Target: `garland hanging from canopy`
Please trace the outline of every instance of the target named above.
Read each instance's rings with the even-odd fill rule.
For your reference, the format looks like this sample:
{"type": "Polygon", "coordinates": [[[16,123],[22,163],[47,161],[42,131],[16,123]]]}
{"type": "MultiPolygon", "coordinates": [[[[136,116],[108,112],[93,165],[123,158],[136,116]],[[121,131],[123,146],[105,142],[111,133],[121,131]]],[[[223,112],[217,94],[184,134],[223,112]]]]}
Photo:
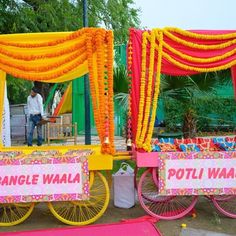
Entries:
{"type": "Polygon", "coordinates": [[[131,70],[132,81],[131,96],[132,130],[133,137],[132,138],[137,147],[151,152],[151,140],[154,127],[160,84],[160,79],[161,73],[175,76],[184,75],[190,75],[198,73],[203,73],[222,70],[231,68],[234,88],[236,92],[236,31],[212,31],[208,30],[202,31],[187,31],[176,28],[166,28],[162,29],[155,29],[148,31],[130,29],[130,34],[128,56],[130,62],[129,66],[131,70]]]}
{"type": "MultiPolygon", "coordinates": [[[[113,32],[99,28],[84,28],[74,32],[48,33],[18,34],[4,35],[0,35],[0,98],[3,102],[4,91],[3,90],[6,78],[6,74],[10,74],[14,77],[33,81],[38,81],[52,83],[56,83],[68,81],[82,76],[89,73],[91,95],[92,99],[95,121],[98,133],[102,146],[102,153],[114,153],[114,126],[113,119],[114,115],[113,110],[113,32]]],[[[0,102],[0,114],[3,110],[3,104],[0,102]]],[[[0,115],[0,125],[2,122],[2,118],[0,115]]],[[[1,127],[0,129],[0,138],[1,136],[1,127]]]]}

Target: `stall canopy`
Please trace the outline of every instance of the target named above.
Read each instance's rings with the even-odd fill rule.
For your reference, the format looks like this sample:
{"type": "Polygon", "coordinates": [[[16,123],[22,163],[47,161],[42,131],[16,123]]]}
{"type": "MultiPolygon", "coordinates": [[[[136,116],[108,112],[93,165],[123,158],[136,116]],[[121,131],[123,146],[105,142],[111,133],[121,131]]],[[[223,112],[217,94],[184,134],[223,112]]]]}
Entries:
{"type": "MultiPolygon", "coordinates": [[[[2,115],[3,106],[4,87],[7,73],[14,77],[34,81],[38,81],[52,83],[57,83],[71,80],[83,76],[84,74],[89,73],[91,95],[93,104],[94,116],[97,129],[102,146],[103,153],[114,153],[114,147],[113,98],[113,33],[104,29],[92,28],[84,28],[74,32],[50,33],[16,34],[8,35],[0,35],[0,112],[2,115]]],[[[2,122],[2,118],[0,115],[0,125],[2,122]]]]}
{"type": "Polygon", "coordinates": [[[162,29],[155,29],[147,31],[132,29],[130,31],[130,38],[128,48],[128,68],[130,69],[132,78],[131,98],[130,102],[131,104],[132,136],[133,141],[138,148],[142,148],[147,151],[151,151],[151,139],[154,126],[159,90],[161,73],[175,76],[182,75],[190,75],[205,72],[217,71],[231,68],[234,87],[236,92],[236,31],[200,30],[193,30],[187,31],[176,28],[166,28],[162,29]]]}

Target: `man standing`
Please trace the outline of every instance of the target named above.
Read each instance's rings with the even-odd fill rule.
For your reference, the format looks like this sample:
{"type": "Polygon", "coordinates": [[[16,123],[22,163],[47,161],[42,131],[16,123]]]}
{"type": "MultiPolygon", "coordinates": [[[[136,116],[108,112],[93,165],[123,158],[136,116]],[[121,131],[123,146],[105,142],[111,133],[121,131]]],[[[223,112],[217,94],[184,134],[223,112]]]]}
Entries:
{"type": "Polygon", "coordinates": [[[37,145],[40,146],[42,145],[42,140],[43,142],[42,135],[42,125],[40,121],[41,121],[44,113],[43,112],[43,100],[41,95],[40,95],[35,87],[33,87],[30,94],[27,99],[27,104],[29,119],[28,132],[28,136],[27,143],[28,141],[28,146],[32,146],[32,142],[33,138],[34,128],[37,127],[37,145]]]}

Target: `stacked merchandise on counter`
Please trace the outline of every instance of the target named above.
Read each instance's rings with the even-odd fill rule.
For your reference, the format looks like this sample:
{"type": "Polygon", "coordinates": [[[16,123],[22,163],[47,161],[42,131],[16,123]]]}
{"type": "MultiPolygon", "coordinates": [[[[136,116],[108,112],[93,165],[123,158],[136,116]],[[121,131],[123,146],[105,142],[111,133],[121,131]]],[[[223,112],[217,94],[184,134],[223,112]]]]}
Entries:
{"type": "Polygon", "coordinates": [[[180,139],[166,138],[156,139],[152,140],[152,151],[155,152],[177,152],[177,151],[181,152],[181,151],[186,152],[190,152],[211,151],[235,151],[236,149],[236,137],[219,137],[215,138],[206,138],[180,139]]]}
{"type": "Polygon", "coordinates": [[[236,138],[227,137],[225,138],[213,138],[213,142],[222,150],[227,151],[235,151],[236,149],[236,138]]]}

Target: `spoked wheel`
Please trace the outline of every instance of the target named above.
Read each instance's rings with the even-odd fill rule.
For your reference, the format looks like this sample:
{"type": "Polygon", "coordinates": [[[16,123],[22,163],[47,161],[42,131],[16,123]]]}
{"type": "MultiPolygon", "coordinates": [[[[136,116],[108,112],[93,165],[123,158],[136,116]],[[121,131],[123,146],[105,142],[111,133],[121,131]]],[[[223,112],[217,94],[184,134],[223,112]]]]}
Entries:
{"type": "Polygon", "coordinates": [[[34,208],[35,203],[17,203],[13,204],[0,204],[0,226],[11,226],[19,224],[26,220],[30,215],[32,212],[34,208]]]}
{"type": "Polygon", "coordinates": [[[221,196],[212,196],[212,200],[216,208],[223,214],[227,216],[232,218],[236,218],[236,195],[223,195],[221,196]]]}
{"type": "Polygon", "coordinates": [[[134,174],[134,184],[136,191],[138,189],[138,185],[140,178],[142,174],[146,169],[147,168],[140,168],[136,166],[135,165],[134,174]]]}
{"type": "Polygon", "coordinates": [[[109,201],[109,196],[110,196],[108,184],[106,178],[99,172],[90,172],[90,199],[85,201],[60,202],[52,202],[48,203],[48,206],[53,215],[58,219],[64,223],[71,225],[85,225],[90,224],[94,222],[101,217],[107,208],[109,201]]]}
{"type": "MultiPolygon", "coordinates": [[[[154,173],[154,169],[156,168],[149,168],[149,170],[152,174],[152,180],[156,185],[156,190],[154,191],[150,191],[149,186],[146,186],[146,188],[142,190],[142,197],[145,201],[146,200],[153,202],[157,202],[161,200],[161,198],[156,199],[156,194],[158,190],[158,186],[157,179],[158,179],[157,172],[154,173]]],[[[134,171],[138,173],[138,171],[142,174],[140,174],[141,176],[137,178],[138,174],[136,174],[135,183],[136,181],[136,188],[138,191],[138,184],[143,173],[148,169],[146,168],[141,168],[134,171]]],[[[167,198],[165,197],[164,197],[165,199],[167,198]]]]}
{"type": "Polygon", "coordinates": [[[142,175],[138,187],[138,192],[139,200],[142,206],[146,212],[152,216],[156,217],[156,218],[169,220],[181,218],[192,210],[197,201],[197,196],[162,196],[158,195],[158,184],[155,179],[153,175],[157,175],[157,172],[151,168],[148,168],[142,175]]]}
{"type": "Polygon", "coordinates": [[[144,202],[150,202],[157,203],[165,201],[169,201],[171,199],[175,197],[176,196],[158,196],[158,173],[156,170],[156,168],[150,168],[147,170],[151,173],[149,174],[148,172],[147,180],[148,178],[148,182],[146,182],[142,189],[142,193],[141,194],[144,202]]]}

